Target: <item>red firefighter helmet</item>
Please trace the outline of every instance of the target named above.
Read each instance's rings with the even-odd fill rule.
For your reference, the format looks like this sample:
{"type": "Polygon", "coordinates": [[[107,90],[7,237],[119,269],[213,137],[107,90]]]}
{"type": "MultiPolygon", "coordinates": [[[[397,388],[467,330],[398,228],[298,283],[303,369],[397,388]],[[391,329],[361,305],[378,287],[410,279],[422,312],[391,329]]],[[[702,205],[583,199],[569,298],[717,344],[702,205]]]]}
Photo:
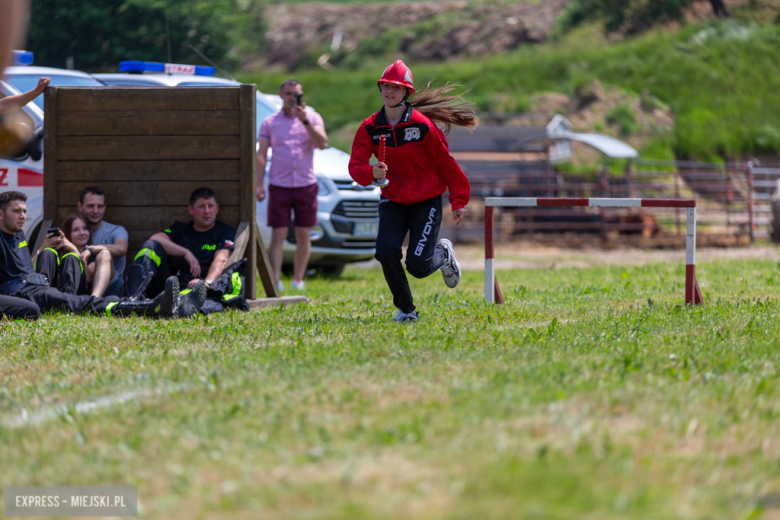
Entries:
{"type": "Polygon", "coordinates": [[[402,60],[398,60],[386,68],[381,77],[377,82],[377,83],[381,90],[381,83],[391,83],[406,87],[409,89],[407,96],[413,95],[415,92],[411,70],[404,64],[402,60]]]}

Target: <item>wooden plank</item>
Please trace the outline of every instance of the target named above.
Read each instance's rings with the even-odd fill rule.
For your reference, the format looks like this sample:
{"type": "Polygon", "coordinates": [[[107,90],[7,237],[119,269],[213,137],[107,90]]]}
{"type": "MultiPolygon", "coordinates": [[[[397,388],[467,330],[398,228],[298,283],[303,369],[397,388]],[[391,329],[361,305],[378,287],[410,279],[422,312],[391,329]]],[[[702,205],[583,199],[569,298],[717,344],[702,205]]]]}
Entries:
{"type": "Polygon", "coordinates": [[[279,297],[256,299],[248,299],[247,302],[251,310],[273,307],[308,303],[308,299],[304,296],[287,296],[283,297],[279,297]]]}
{"type": "Polygon", "coordinates": [[[133,181],[137,182],[158,181],[189,181],[195,183],[206,183],[214,180],[239,182],[240,161],[236,160],[171,160],[167,161],[57,161],[58,179],[62,181],[81,182],[88,184],[96,184],[108,181],[133,181]]]}
{"type": "Polygon", "coordinates": [[[239,224],[234,244],[234,249],[231,253],[228,260],[227,265],[230,265],[244,258],[249,241],[250,233],[250,227],[249,222],[243,221],[239,224]]]}
{"type": "Polygon", "coordinates": [[[128,230],[128,254],[132,251],[136,252],[140,249],[141,245],[153,235],[164,230],[163,227],[159,229],[151,230],[140,230],[136,231],[132,230],[128,230]]]}
{"type": "MultiPolygon", "coordinates": [[[[262,284],[267,297],[279,297],[280,295],[271,269],[271,265],[258,228],[255,221],[253,228],[256,236],[256,258],[255,260],[262,284]]],[[[250,263],[253,259],[249,256],[250,263]]]]}
{"type": "Polygon", "coordinates": [[[44,220],[42,222],[40,230],[36,239],[36,242],[33,249],[30,249],[31,255],[35,255],[36,252],[39,251],[42,246],[46,236],[46,231],[52,227],[52,220],[44,220]]]}
{"type": "MultiPolygon", "coordinates": [[[[102,182],[101,187],[106,191],[106,203],[111,206],[128,206],[137,208],[153,206],[187,206],[192,192],[200,186],[191,182],[136,182],[125,181],[121,182],[102,182]]],[[[233,182],[210,182],[206,185],[215,191],[220,205],[235,206],[239,204],[240,196],[237,183],[233,182]]],[[[75,206],[81,192],[86,185],[82,182],[60,182],[58,187],[62,206],[70,202],[75,206]]]]}
{"type": "Polygon", "coordinates": [[[59,160],[93,161],[98,160],[152,160],[239,159],[239,143],[235,136],[111,136],[107,137],[91,136],[84,137],[68,136],[58,139],[59,160]]]}
{"type": "Polygon", "coordinates": [[[241,85],[240,98],[241,105],[240,114],[240,126],[241,130],[240,139],[240,170],[241,216],[242,221],[256,222],[256,145],[255,126],[255,116],[256,100],[255,85],[241,85]]]}
{"type": "Polygon", "coordinates": [[[44,185],[43,216],[44,219],[53,220],[57,212],[58,203],[57,196],[57,168],[58,142],[56,133],[57,123],[58,97],[58,87],[54,86],[50,86],[46,88],[44,95],[44,107],[47,114],[44,120],[44,171],[45,173],[43,181],[44,185]]]}
{"type": "Polygon", "coordinates": [[[61,110],[58,115],[57,133],[61,136],[97,136],[122,135],[126,136],[147,135],[239,135],[239,111],[172,111],[168,110],[132,111],[131,110],[91,112],[61,110]]]}
{"type": "MultiPolygon", "coordinates": [[[[264,252],[262,242],[256,222],[256,138],[255,131],[256,87],[252,85],[242,85],[240,89],[240,186],[239,190],[241,199],[239,203],[241,220],[250,224],[248,236],[248,249],[245,254],[248,261],[246,294],[249,299],[257,298],[257,279],[255,267],[264,252]],[[254,244],[261,244],[257,248],[254,244]]],[[[261,277],[268,277],[269,264],[266,257],[264,263],[264,269],[259,270],[261,277]]],[[[266,295],[279,296],[276,286],[272,283],[274,292],[270,294],[266,286],[266,295]]]]}
{"type": "Polygon", "coordinates": [[[172,111],[194,111],[239,110],[239,86],[229,87],[117,87],[63,87],[60,102],[60,109],[71,111],[143,110],[172,111]]]}
{"type": "MultiPolygon", "coordinates": [[[[154,207],[123,207],[113,206],[109,204],[106,209],[105,220],[111,223],[124,226],[128,231],[135,230],[154,230],[161,231],[176,221],[188,222],[192,219],[186,206],[154,207]]],[[[239,206],[221,206],[217,220],[235,228],[239,226],[239,206]]],[[[75,205],[71,206],[60,206],[57,210],[57,221],[61,222],[65,218],[76,211],[75,205]]]]}

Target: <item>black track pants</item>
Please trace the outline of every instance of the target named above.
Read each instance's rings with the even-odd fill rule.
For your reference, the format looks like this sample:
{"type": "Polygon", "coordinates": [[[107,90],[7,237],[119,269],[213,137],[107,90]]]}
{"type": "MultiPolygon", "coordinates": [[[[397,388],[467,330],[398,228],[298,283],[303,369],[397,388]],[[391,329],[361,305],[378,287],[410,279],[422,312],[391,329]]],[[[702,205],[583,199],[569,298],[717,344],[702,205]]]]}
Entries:
{"type": "Polygon", "coordinates": [[[22,298],[0,295],[0,321],[4,318],[11,319],[29,319],[34,320],[38,318],[40,314],[40,308],[33,302],[22,298]]]}
{"type": "Polygon", "coordinates": [[[66,253],[62,254],[53,249],[46,248],[36,259],[35,268],[36,272],[45,275],[49,282],[50,287],[56,288],[63,293],[70,294],[78,294],[79,288],[83,294],[85,287],[85,278],[83,274],[83,266],[79,257],[74,253],[66,253]]]}
{"type": "Polygon", "coordinates": [[[132,264],[130,264],[126,270],[127,276],[126,284],[128,296],[133,296],[137,289],[142,283],[148,272],[155,273],[144,293],[146,295],[158,294],[164,290],[165,286],[165,282],[170,275],[167,259],[167,255],[161,243],[154,240],[147,240],[142,246],[135,258],[132,264]]]}
{"type": "Polygon", "coordinates": [[[416,278],[424,278],[441,268],[445,260],[445,254],[442,248],[436,248],[442,216],[442,203],[440,195],[424,201],[407,205],[397,203],[382,197],[379,206],[379,229],[375,257],[382,266],[385,277],[393,296],[393,304],[405,313],[413,312],[415,308],[409,284],[401,262],[402,256],[402,246],[407,233],[409,231],[409,245],[405,261],[408,272],[416,278]]]}
{"type": "Polygon", "coordinates": [[[43,311],[68,311],[76,313],[85,312],[110,315],[110,304],[119,302],[124,300],[114,296],[103,297],[103,298],[91,296],[69,294],[52,287],[29,285],[20,291],[16,292],[13,296],[26,299],[36,304],[43,311]]]}

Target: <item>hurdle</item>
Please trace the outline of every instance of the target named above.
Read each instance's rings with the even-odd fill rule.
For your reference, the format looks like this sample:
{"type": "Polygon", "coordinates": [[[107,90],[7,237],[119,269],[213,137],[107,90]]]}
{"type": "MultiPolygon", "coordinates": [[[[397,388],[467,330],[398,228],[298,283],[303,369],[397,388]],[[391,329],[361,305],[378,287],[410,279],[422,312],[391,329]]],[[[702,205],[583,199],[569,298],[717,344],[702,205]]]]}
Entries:
{"type": "Polygon", "coordinates": [[[545,197],[536,198],[528,197],[487,197],[485,202],[485,299],[487,303],[505,303],[495,273],[494,238],[495,231],[494,214],[494,207],[576,207],[625,208],[687,208],[686,239],[686,264],[685,303],[691,305],[703,305],[703,298],[695,274],[696,216],[696,201],[692,199],[652,199],[630,198],[567,198],[545,197]]]}

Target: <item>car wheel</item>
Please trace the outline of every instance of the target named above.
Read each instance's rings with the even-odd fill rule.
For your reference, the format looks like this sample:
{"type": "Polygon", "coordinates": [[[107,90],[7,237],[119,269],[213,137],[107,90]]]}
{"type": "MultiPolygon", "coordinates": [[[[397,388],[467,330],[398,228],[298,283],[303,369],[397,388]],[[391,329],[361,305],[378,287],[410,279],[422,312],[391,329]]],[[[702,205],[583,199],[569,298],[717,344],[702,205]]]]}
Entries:
{"type": "Polygon", "coordinates": [[[321,276],[328,278],[338,278],[343,272],[345,268],[346,264],[340,264],[332,265],[328,266],[324,266],[319,269],[321,276]]]}

